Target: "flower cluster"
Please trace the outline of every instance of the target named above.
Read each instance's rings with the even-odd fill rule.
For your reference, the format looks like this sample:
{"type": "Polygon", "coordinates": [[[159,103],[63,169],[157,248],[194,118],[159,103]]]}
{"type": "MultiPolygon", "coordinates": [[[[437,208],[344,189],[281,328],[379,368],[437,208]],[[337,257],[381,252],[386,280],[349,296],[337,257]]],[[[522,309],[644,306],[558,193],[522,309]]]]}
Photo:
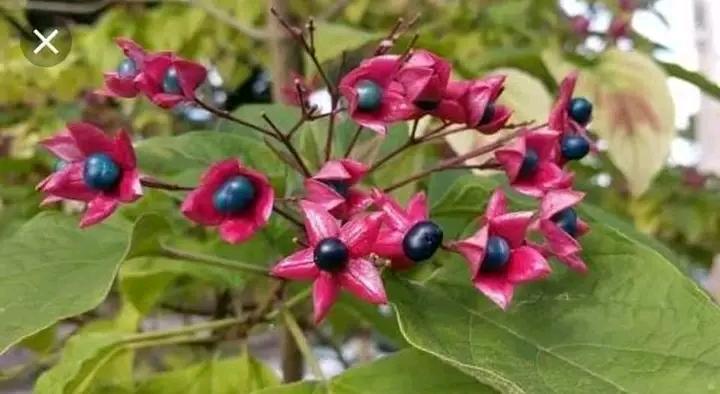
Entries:
{"type": "MultiPolygon", "coordinates": [[[[118,97],[134,97],[141,93],[163,109],[186,101],[209,108],[214,115],[249,126],[286,147],[288,155],[279,155],[303,176],[302,189],[282,200],[291,210],[278,206],[272,185],[264,174],[231,157],[211,165],[194,187],[180,187],[140,174],[129,135],[121,131],[113,139],[94,126],[84,123],[69,124],[66,129],[42,144],[60,159],[57,169],[38,185],[49,203],[64,199],[84,201],[89,205],[80,226],[90,226],[109,216],[120,203],[130,203],[142,196],[142,187],[151,187],[186,193],[180,212],[199,226],[217,227],[220,238],[232,244],[248,240],[264,227],[274,213],[299,227],[298,250],[275,264],[269,274],[283,280],[312,280],[316,323],[325,317],[342,289],[374,305],[388,302],[382,280],[382,270],[406,270],[432,258],[441,250],[462,255],[468,263],[472,285],[503,309],[509,305],[516,285],[546,277],[551,271],[547,258],[554,257],[577,271],[586,271],[577,237],[589,231],[575,209],[584,194],[572,190],[573,178],[566,165],[585,156],[593,148],[585,129],[592,116],[592,105],[584,98],[572,97],[577,75],[566,78],[546,124],[532,128],[517,127],[496,150],[486,147],[439,164],[396,185],[371,185],[369,175],[392,158],[393,153],[371,164],[349,159],[355,140],[342,157],[332,158],[329,142],[325,163],[312,174],[290,140],[297,128],[284,134],[268,119],[269,130],[203,103],[194,94],[207,75],[203,67],[169,52],[151,53],[128,39],[116,40],[126,57],[115,72],[106,73],[103,94],[118,97]],[[434,172],[455,168],[464,161],[494,151],[494,156],[486,166],[504,170],[514,190],[540,200],[539,212],[510,212],[505,194],[497,189],[489,200],[478,231],[467,239],[447,241],[440,225],[431,219],[426,194],[420,190],[403,206],[390,193],[394,188],[434,172]],[[545,241],[537,243],[527,237],[530,232],[538,232],[545,241]]],[[[330,86],[327,77],[323,78],[334,98],[330,118],[343,111],[360,126],[384,136],[390,124],[430,116],[443,126],[417,138],[414,129],[405,147],[426,142],[450,125],[489,134],[510,128],[511,109],[497,102],[504,89],[504,76],[464,81],[450,80],[451,67],[447,60],[429,51],[412,49],[403,55],[376,54],[343,76],[338,86],[330,86]]],[[[305,89],[297,89],[293,102],[306,106],[305,89]]],[[[304,110],[298,125],[316,119],[304,110]]],[[[312,46],[304,40],[303,45],[314,56],[312,46]]]]}

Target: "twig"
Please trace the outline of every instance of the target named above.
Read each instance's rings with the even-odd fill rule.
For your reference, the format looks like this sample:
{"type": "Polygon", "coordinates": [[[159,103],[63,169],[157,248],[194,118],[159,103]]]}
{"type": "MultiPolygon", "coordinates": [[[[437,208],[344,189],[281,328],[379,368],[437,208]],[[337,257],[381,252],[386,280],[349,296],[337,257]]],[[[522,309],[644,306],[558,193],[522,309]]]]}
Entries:
{"type": "Polygon", "coordinates": [[[257,131],[269,137],[277,139],[277,136],[272,132],[262,127],[249,122],[239,118],[233,115],[229,112],[212,106],[204,102],[198,98],[195,98],[194,102],[201,107],[206,110],[221,118],[223,118],[239,124],[257,131]]]}
{"type": "Polygon", "coordinates": [[[258,275],[267,276],[268,272],[266,268],[222,258],[221,257],[198,254],[173,248],[167,245],[161,245],[162,255],[167,257],[190,261],[225,269],[258,275]]]}
{"type": "Polygon", "coordinates": [[[194,190],[194,187],[190,187],[182,186],[174,184],[167,183],[157,180],[145,177],[140,180],[142,186],[158,189],[173,191],[189,191],[194,190]]]}
{"type": "Polygon", "coordinates": [[[404,18],[398,18],[396,23],[388,34],[380,43],[376,49],[375,54],[376,56],[385,54],[394,46],[395,42],[417,22],[420,16],[420,13],[417,13],[406,25],[404,22],[404,18]]]}
{"type": "Polygon", "coordinates": [[[363,131],[363,126],[358,126],[348,147],[346,150],[344,157],[350,157],[350,155],[356,144],[359,139],[362,129],[363,131]]]}
{"type": "MultiPolygon", "coordinates": [[[[281,132],[271,119],[263,112],[262,117],[265,121],[270,126],[276,137],[287,149],[293,157],[300,167],[302,174],[306,177],[311,177],[311,173],[298,152],[295,147],[289,139],[288,136],[281,132]]],[[[299,124],[295,127],[299,128],[302,124],[299,124]]],[[[301,121],[305,121],[302,118],[301,121]]]]}
{"type": "Polygon", "coordinates": [[[273,210],[273,211],[279,215],[293,224],[301,228],[304,228],[304,224],[300,221],[292,216],[292,215],[280,208],[274,205],[273,210]]]}

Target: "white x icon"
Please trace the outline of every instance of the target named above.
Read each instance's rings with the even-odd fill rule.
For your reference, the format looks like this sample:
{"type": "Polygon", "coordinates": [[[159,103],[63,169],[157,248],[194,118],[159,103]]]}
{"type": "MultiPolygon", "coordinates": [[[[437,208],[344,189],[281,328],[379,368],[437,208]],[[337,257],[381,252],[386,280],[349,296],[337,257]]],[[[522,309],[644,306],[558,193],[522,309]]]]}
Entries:
{"type": "Polygon", "coordinates": [[[57,29],[55,29],[50,33],[48,37],[43,36],[43,34],[36,29],[32,32],[42,41],[33,51],[34,54],[38,54],[42,49],[46,47],[52,52],[57,55],[59,51],[50,41],[59,33],[57,29]]]}

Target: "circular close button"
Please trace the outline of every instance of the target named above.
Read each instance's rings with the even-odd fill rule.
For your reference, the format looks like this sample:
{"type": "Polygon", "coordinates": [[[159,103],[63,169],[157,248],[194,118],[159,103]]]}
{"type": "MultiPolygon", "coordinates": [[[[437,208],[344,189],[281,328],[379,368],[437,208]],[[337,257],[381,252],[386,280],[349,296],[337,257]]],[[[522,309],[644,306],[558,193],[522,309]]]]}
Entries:
{"type": "Polygon", "coordinates": [[[72,47],[72,37],[69,29],[63,25],[59,25],[53,27],[45,28],[41,30],[31,26],[33,38],[32,40],[22,40],[21,47],[24,55],[32,64],[42,67],[51,67],[56,65],[66,59],[72,47]]]}

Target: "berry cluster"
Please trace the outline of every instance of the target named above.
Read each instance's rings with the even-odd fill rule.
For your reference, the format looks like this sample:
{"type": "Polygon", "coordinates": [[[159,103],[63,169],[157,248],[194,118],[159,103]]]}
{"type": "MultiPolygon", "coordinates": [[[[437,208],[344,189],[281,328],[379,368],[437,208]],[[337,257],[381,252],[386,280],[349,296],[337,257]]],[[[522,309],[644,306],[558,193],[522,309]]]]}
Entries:
{"type": "Polygon", "coordinates": [[[288,29],[313,58],[333,100],[333,109],[327,114],[317,116],[298,86],[296,103],[302,107],[302,116],[295,128],[284,134],[265,116],[270,129],[241,119],[201,101],[194,93],[208,74],[203,66],[167,52],[151,53],[126,38],[116,40],[126,57],[115,72],[107,73],[101,94],[129,98],[143,94],[161,108],[171,108],[181,103],[197,105],[220,117],[243,124],[284,146],[290,154],[281,156],[304,177],[303,190],[281,200],[292,209],[281,208],[266,176],[231,157],[210,166],[194,188],[172,185],[140,174],[129,135],[122,131],[113,139],[94,126],[76,122],[42,144],[61,160],[55,171],[38,185],[49,203],[64,199],[88,202],[81,226],[89,226],[109,217],[119,204],[137,201],[145,187],[187,192],[181,207],[182,214],[199,225],[217,227],[222,240],[237,244],[250,238],[267,223],[273,212],[304,229],[296,241],[302,248],[274,265],[270,273],[275,277],[292,280],[312,280],[316,322],[323,320],[342,288],[368,302],[378,304],[387,302],[381,276],[381,269],[405,270],[432,258],[441,249],[462,255],[467,261],[474,286],[502,308],[509,306],[515,285],[542,278],[551,273],[547,258],[552,256],[578,271],[586,270],[576,238],[589,230],[574,209],[584,195],[572,190],[573,175],[565,169],[567,162],[583,158],[592,148],[585,129],[592,116],[592,104],[584,98],[573,97],[576,74],[562,82],[560,93],[546,124],[533,127],[508,125],[512,110],[497,102],[506,80],[501,75],[467,81],[451,81],[451,65],[444,59],[428,51],[411,49],[400,55],[386,54],[398,33],[395,29],[372,56],[344,75],[337,86],[330,83],[314,55],[313,39],[295,27],[288,29]],[[465,240],[445,241],[442,228],[431,219],[425,194],[419,191],[404,207],[388,193],[393,189],[434,172],[462,167],[467,160],[489,153],[495,153],[481,168],[503,169],[515,191],[540,199],[539,212],[510,212],[503,192],[497,189],[490,199],[477,232],[465,240]],[[406,148],[431,141],[466,129],[488,134],[510,130],[496,142],[442,162],[393,186],[365,185],[371,173],[406,148]],[[351,145],[342,157],[332,158],[329,143],[326,162],[313,174],[292,144],[292,136],[304,122],[330,116],[329,142],[333,135],[333,118],[345,112],[359,126],[351,145]],[[404,146],[370,165],[349,158],[359,133],[366,128],[384,136],[390,123],[412,120],[412,133],[404,146]],[[418,119],[431,115],[441,126],[417,136],[418,119]],[[543,235],[544,242],[538,245],[527,238],[531,230],[543,235]]]}

